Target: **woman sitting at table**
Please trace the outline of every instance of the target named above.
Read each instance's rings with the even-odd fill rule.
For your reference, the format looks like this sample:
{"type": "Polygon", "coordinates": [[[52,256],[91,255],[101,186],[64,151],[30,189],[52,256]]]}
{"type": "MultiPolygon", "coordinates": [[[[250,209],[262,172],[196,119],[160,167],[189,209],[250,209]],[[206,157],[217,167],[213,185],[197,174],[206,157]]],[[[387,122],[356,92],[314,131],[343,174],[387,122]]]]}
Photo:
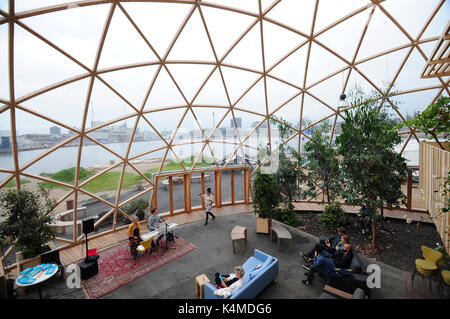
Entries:
{"type": "Polygon", "coordinates": [[[141,244],[142,240],[140,236],[140,225],[138,217],[137,216],[133,218],[133,222],[129,225],[128,229],[127,234],[129,237],[130,251],[132,256],[135,256],[136,250],[136,248],[141,244]]]}

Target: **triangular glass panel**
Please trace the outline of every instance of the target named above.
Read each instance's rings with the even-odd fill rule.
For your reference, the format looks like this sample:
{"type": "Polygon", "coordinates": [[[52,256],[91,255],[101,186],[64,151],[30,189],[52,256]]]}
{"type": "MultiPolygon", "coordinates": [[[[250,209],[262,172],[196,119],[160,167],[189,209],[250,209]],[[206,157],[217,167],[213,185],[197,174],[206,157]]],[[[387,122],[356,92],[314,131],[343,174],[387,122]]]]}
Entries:
{"type": "Polygon", "coordinates": [[[187,110],[186,108],[177,108],[175,109],[170,109],[162,111],[156,112],[152,112],[145,115],[148,121],[153,125],[160,135],[165,138],[168,143],[175,134],[175,131],[178,126],[182,118],[187,110]]]}
{"type": "Polygon", "coordinates": [[[167,67],[177,83],[184,95],[188,101],[192,101],[194,96],[200,88],[204,81],[208,76],[212,70],[213,66],[209,65],[195,64],[168,64],[167,67]],[[195,74],[195,76],[191,75],[195,74]]]}
{"type": "Polygon", "coordinates": [[[89,68],[93,66],[97,52],[104,25],[110,6],[108,5],[87,6],[89,7],[74,6],[70,9],[47,13],[45,16],[39,15],[26,18],[21,21],[45,38],[50,41],[89,68]],[[82,26],[89,26],[88,28],[82,26]]]}
{"type": "Polygon", "coordinates": [[[429,42],[423,43],[419,45],[420,48],[426,56],[428,61],[429,57],[430,58],[433,53],[434,50],[438,42],[439,41],[433,41],[429,42]]]}
{"type": "Polygon", "coordinates": [[[267,69],[277,62],[291,51],[300,44],[307,39],[293,32],[278,26],[272,23],[264,21],[263,23],[264,51],[265,65],[267,69]]]}
{"type": "Polygon", "coordinates": [[[301,107],[302,95],[299,95],[290,101],[285,105],[273,113],[272,116],[276,117],[277,119],[281,119],[290,123],[293,127],[297,128],[299,127],[300,113],[301,107]]]}
{"type": "MultiPolygon", "coordinates": [[[[21,168],[27,163],[45,152],[49,149],[73,137],[75,133],[64,128],[54,123],[48,121],[16,108],[15,114],[17,141],[19,153],[18,154],[19,164],[21,168]]],[[[71,159],[77,158],[77,139],[69,144],[74,148],[68,147],[64,148],[71,156],[61,162],[57,159],[54,160],[58,163],[53,163],[50,161],[44,165],[42,170],[34,171],[31,173],[38,174],[41,172],[45,172],[49,169],[59,168],[60,169],[68,167],[62,163],[72,160],[71,159]]],[[[74,163],[69,164],[74,166],[74,163]]]]}
{"type": "Polygon", "coordinates": [[[235,109],[233,109],[233,111],[236,121],[241,123],[240,128],[238,123],[239,136],[240,135],[242,140],[248,135],[250,131],[265,119],[265,117],[259,116],[252,113],[247,113],[249,112],[242,111],[235,109]]]}
{"type": "Polygon", "coordinates": [[[320,42],[341,56],[349,61],[352,61],[364,28],[366,24],[370,10],[366,10],[346,20],[323,33],[316,38],[320,42]]]}
{"type": "Polygon", "coordinates": [[[90,79],[84,79],[77,81],[52,90],[28,100],[27,100],[20,104],[33,111],[55,120],[70,127],[81,128],[86,99],[87,91],[90,83],[90,79]]]}
{"type": "Polygon", "coordinates": [[[313,43],[311,47],[307,78],[306,82],[308,86],[338,70],[346,66],[346,63],[336,56],[317,44],[313,43]]]}
{"type": "Polygon", "coordinates": [[[144,111],[147,110],[169,106],[175,106],[186,105],[186,101],[183,97],[170,76],[167,72],[163,66],[160,71],[152,88],[144,109],[144,111]]]}
{"type": "Polygon", "coordinates": [[[188,110],[182,121],[177,130],[172,143],[175,144],[180,144],[189,143],[193,142],[196,137],[197,137],[195,133],[199,128],[190,110],[188,110]]]}
{"type": "Polygon", "coordinates": [[[60,53],[21,27],[16,25],[14,33],[15,38],[14,45],[15,46],[14,55],[15,94],[17,98],[29,93],[45,87],[57,82],[82,74],[86,73],[86,70],[82,68],[71,60],[60,53]],[[28,53],[33,52],[33,54],[28,53]]]}
{"type": "Polygon", "coordinates": [[[198,10],[196,10],[191,16],[175,43],[167,58],[169,60],[183,60],[206,61],[215,61],[214,55],[206,32],[198,10]]]}
{"type": "MultiPolygon", "coordinates": [[[[60,185],[49,181],[42,182],[41,185],[47,188],[68,189],[75,185],[76,170],[77,164],[79,139],[77,138],[66,147],[57,149],[23,170],[24,173],[32,174],[37,176],[41,176],[47,179],[69,185],[67,186],[60,185]]],[[[26,163],[26,165],[32,160],[36,159],[38,156],[42,156],[44,152],[40,151],[37,155],[35,150],[30,152],[23,152],[23,156],[19,156],[19,160],[26,163]]],[[[87,169],[82,168],[79,175],[81,180],[93,175],[87,169]]],[[[23,168],[25,165],[21,164],[23,168]]]]}
{"type": "MultiPolygon", "coordinates": [[[[349,70],[344,70],[346,71],[341,72],[322,82],[310,88],[308,91],[309,92],[329,105],[334,108],[337,108],[337,106],[341,92],[342,92],[348,75],[349,70]]],[[[345,91],[346,93],[348,90],[348,84],[345,91]]]]}
{"type": "MultiPolygon", "coordinates": [[[[450,2],[446,1],[442,4],[442,6],[441,7],[428,26],[421,38],[421,39],[425,39],[433,37],[441,37],[444,30],[444,26],[448,23],[448,19],[450,10],[450,2]]],[[[436,5],[435,7],[431,7],[434,9],[438,6],[436,5]]]]}
{"type": "Polygon", "coordinates": [[[305,94],[302,117],[304,120],[308,119],[314,122],[315,121],[319,120],[333,113],[333,111],[326,106],[309,95],[305,94]]]}
{"type": "Polygon", "coordinates": [[[245,71],[236,68],[226,67],[221,67],[221,69],[227,88],[228,93],[231,101],[234,104],[239,97],[245,92],[246,88],[253,84],[260,75],[257,73],[245,71]]]}
{"type": "Polygon", "coordinates": [[[95,173],[96,174],[113,166],[124,161],[120,157],[124,157],[126,153],[129,137],[128,133],[128,139],[125,143],[126,136],[121,137],[125,142],[119,143],[108,142],[101,137],[105,136],[107,140],[112,137],[109,136],[113,134],[112,128],[107,128],[104,130],[100,129],[88,134],[100,142],[101,141],[105,148],[95,143],[87,138],[83,139],[83,144],[80,161],[80,167],[95,173]]]}
{"type": "Polygon", "coordinates": [[[291,27],[305,34],[309,35],[311,31],[312,22],[314,11],[316,1],[312,0],[296,1],[298,0],[284,0],[276,5],[267,15],[267,17],[273,19],[291,27]]]}
{"type": "Polygon", "coordinates": [[[391,97],[390,99],[398,108],[401,114],[408,120],[412,119],[418,112],[423,112],[432,102],[438,93],[440,89],[434,89],[432,90],[427,90],[416,92],[398,95],[391,97]]]}
{"type": "Polygon", "coordinates": [[[245,111],[250,111],[255,112],[263,116],[267,114],[266,106],[265,91],[264,79],[261,79],[243,96],[235,106],[235,107],[245,111]]]}
{"type": "Polygon", "coordinates": [[[153,52],[121,10],[115,10],[108,31],[102,51],[99,64],[99,68],[104,68],[136,63],[148,62],[153,61],[158,61],[158,59],[153,52]]]}
{"type": "Polygon", "coordinates": [[[130,3],[122,3],[122,5],[147,39],[157,52],[162,59],[163,57],[177,31],[190,10],[193,6],[185,5],[181,5],[174,3],[130,3]],[[160,32],[160,30],[164,30],[164,32],[160,32]]]}
{"type": "Polygon", "coordinates": [[[420,79],[421,74],[420,72],[422,69],[418,72],[418,66],[423,67],[427,62],[417,49],[415,48],[408,58],[395,82],[395,89],[398,90],[414,89],[422,87],[437,85],[443,85],[437,78],[420,79]]]}
{"type": "Polygon", "coordinates": [[[167,145],[148,123],[145,119],[141,117],[132,142],[129,155],[128,157],[134,157],[137,155],[145,153],[152,150],[156,150],[156,151],[141,156],[142,159],[152,159],[158,157],[162,157],[164,154],[165,148],[167,145]]]}
{"type": "Polygon", "coordinates": [[[282,82],[275,80],[270,77],[266,77],[267,88],[268,104],[268,109],[269,113],[271,113],[294,96],[301,92],[297,89],[282,82]]]}
{"type": "Polygon", "coordinates": [[[379,57],[357,65],[356,67],[372,81],[376,85],[381,88],[381,87],[385,87],[391,82],[398,71],[410,49],[406,48],[379,57]]]}
{"type": "MultiPolygon", "coordinates": [[[[376,91],[376,88],[371,84],[363,77],[362,77],[356,69],[352,69],[350,75],[347,85],[346,92],[347,97],[350,94],[347,94],[356,88],[354,87],[358,87],[362,89],[366,94],[370,94],[371,92],[376,91]]],[[[381,90],[384,88],[378,88],[381,90]]]]}
{"type": "Polygon", "coordinates": [[[101,74],[100,77],[104,79],[107,83],[139,110],[142,106],[145,95],[148,90],[155,73],[157,66],[149,66],[145,67],[132,68],[113,72],[109,72],[101,74]]]}
{"type": "Polygon", "coordinates": [[[8,74],[9,74],[8,51],[8,25],[4,24],[0,26],[0,98],[7,100],[9,100],[10,93],[9,90],[9,78],[8,74]]]}
{"type": "Polygon", "coordinates": [[[134,109],[115,93],[103,83],[100,80],[96,79],[93,86],[86,122],[87,120],[86,127],[94,127],[117,119],[127,115],[136,114],[136,110],[134,109]]]}
{"type": "Polygon", "coordinates": [[[360,60],[365,58],[388,50],[402,45],[410,43],[409,39],[405,36],[397,26],[377,7],[370,21],[370,22],[358,53],[357,60],[360,60]],[[390,35],[389,36],[380,37],[380,34],[390,35]]]}
{"type": "Polygon", "coordinates": [[[184,171],[182,164],[180,164],[181,157],[177,154],[176,156],[172,149],[169,149],[167,153],[166,160],[165,158],[164,164],[160,172],[177,171],[184,171]]]}
{"type": "Polygon", "coordinates": [[[300,87],[303,87],[305,67],[307,54],[308,50],[308,45],[304,45],[288,57],[279,64],[272,70],[268,73],[293,84],[300,87]]]}
{"type": "MultiPolygon", "coordinates": [[[[120,156],[125,158],[128,147],[128,144],[131,138],[131,135],[136,121],[136,117],[132,117],[125,120],[121,121],[105,126],[100,127],[87,133],[88,136],[105,145],[120,156]]],[[[98,157],[107,160],[108,163],[111,159],[115,160],[115,158],[109,158],[113,155],[110,155],[108,158],[105,154],[105,157],[98,157]]],[[[99,146],[95,146],[95,151],[91,154],[94,159],[96,157],[95,152],[99,146]]],[[[86,145],[96,144],[94,142],[85,140],[86,145]]],[[[103,151],[98,150],[99,153],[103,151]]]]}
{"type": "Polygon", "coordinates": [[[260,26],[258,22],[239,42],[227,56],[223,61],[223,64],[227,64],[240,66],[260,72],[263,71],[262,57],[261,42],[261,37],[260,26]]]}
{"type": "MultiPolygon", "coordinates": [[[[195,115],[200,126],[206,138],[208,138],[212,131],[216,126],[222,119],[228,110],[227,108],[215,108],[197,107],[193,107],[192,110],[195,115]]],[[[205,139],[200,132],[196,132],[195,137],[200,139],[205,139]]]]}
{"type": "Polygon", "coordinates": [[[238,38],[250,25],[255,19],[251,17],[243,14],[236,14],[235,12],[204,6],[202,6],[201,9],[217,56],[219,60],[238,38]]]}
{"type": "Polygon", "coordinates": [[[331,0],[323,0],[319,2],[317,15],[314,29],[316,33],[326,27],[330,25],[338,20],[343,17],[372,2],[368,0],[362,0],[350,1],[338,2],[331,0]]]}
{"type": "Polygon", "coordinates": [[[228,100],[224,85],[220,74],[220,70],[216,69],[198,95],[195,99],[194,102],[195,105],[230,106],[230,102],[228,100]]]}
{"type": "Polygon", "coordinates": [[[420,32],[423,28],[427,22],[431,15],[434,10],[441,1],[437,0],[432,0],[425,2],[418,0],[401,0],[399,1],[391,2],[387,1],[387,2],[381,4],[392,16],[405,30],[413,39],[416,39],[420,32]],[[408,10],[408,14],[405,14],[405,8],[414,8],[414,10],[408,10]]]}

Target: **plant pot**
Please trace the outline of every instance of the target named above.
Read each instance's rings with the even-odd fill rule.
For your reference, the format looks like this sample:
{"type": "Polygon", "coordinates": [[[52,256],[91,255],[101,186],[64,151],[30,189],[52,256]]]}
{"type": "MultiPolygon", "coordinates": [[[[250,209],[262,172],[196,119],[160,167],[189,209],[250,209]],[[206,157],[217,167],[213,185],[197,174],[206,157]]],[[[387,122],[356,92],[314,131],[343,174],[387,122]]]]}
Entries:
{"type": "Polygon", "coordinates": [[[265,218],[257,217],[256,220],[256,232],[258,233],[262,233],[269,234],[271,226],[271,218],[265,218]]]}

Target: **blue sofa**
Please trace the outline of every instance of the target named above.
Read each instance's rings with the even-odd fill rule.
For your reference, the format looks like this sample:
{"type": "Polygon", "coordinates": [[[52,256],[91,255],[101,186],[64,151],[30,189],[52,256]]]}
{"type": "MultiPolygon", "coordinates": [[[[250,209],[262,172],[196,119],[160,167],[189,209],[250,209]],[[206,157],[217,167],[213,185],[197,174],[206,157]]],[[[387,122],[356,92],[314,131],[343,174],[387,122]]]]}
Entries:
{"type": "MultiPolygon", "coordinates": [[[[251,256],[242,266],[245,272],[244,279],[244,286],[233,292],[228,299],[252,299],[257,295],[270,283],[277,277],[279,270],[279,263],[278,259],[263,252],[257,249],[254,249],[254,256],[251,256]],[[262,264],[261,268],[255,269],[258,264],[262,264]]],[[[215,296],[214,293],[217,289],[213,284],[207,283],[204,287],[204,299],[225,299],[221,297],[215,296]]]]}

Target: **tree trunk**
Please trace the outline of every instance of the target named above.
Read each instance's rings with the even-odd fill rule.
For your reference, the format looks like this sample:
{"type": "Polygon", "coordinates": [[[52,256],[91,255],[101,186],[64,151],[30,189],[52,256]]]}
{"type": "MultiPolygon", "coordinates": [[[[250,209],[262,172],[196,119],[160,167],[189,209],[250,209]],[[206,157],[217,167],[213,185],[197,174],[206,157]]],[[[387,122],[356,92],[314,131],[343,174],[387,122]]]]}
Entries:
{"type": "Polygon", "coordinates": [[[384,214],[384,207],[382,204],[381,209],[380,223],[380,227],[383,228],[384,214]]]}
{"type": "Polygon", "coordinates": [[[330,202],[329,189],[327,185],[326,188],[326,192],[328,204],[330,204],[330,202]]]}

